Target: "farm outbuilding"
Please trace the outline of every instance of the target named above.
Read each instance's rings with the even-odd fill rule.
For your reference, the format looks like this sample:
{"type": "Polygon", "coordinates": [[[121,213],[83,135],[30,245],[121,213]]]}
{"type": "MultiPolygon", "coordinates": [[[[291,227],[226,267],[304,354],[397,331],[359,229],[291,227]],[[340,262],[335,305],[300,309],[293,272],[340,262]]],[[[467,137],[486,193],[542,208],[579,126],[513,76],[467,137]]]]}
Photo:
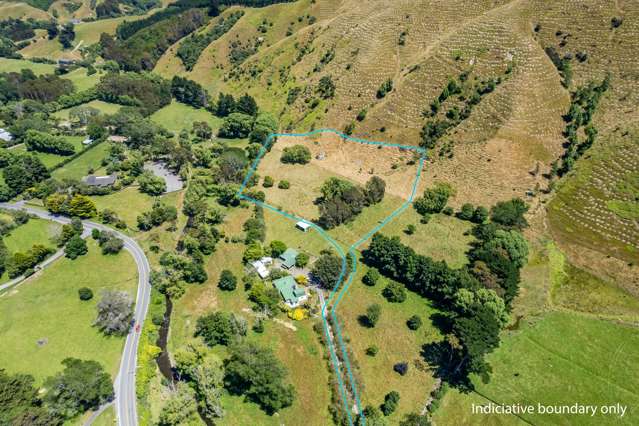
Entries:
{"type": "Polygon", "coordinates": [[[298,221],[295,226],[304,232],[306,232],[310,229],[311,225],[309,223],[302,221],[298,221]]]}

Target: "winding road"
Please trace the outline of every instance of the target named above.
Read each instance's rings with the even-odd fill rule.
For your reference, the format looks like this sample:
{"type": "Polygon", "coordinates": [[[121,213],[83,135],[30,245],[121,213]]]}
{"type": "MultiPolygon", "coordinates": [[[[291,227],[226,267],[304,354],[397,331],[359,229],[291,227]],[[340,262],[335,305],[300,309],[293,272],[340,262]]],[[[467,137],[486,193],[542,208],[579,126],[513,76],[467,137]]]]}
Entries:
{"type": "MultiPolygon", "coordinates": [[[[138,271],[138,286],[136,298],[134,317],[135,325],[127,335],[120,364],[119,371],[114,382],[115,394],[115,407],[119,426],[138,426],[136,388],[135,384],[138,347],[141,333],[135,331],[138,325],[141,329],[148,310],[151,288],[149,280],[150,270],[150,265],[146,256],[136,241],[118,231],[104,225],[89,221],[82,221],[86,232],[95,229],[113,232],[124,242],[124,247],[133,257],[136,263],[138,271]]],[[[70,223],[71,219],[26,206],[23,201],[16,203],[0,203],[0,208],[11,210],[22,210],[40,218],[64,224],[70,223]]]]}

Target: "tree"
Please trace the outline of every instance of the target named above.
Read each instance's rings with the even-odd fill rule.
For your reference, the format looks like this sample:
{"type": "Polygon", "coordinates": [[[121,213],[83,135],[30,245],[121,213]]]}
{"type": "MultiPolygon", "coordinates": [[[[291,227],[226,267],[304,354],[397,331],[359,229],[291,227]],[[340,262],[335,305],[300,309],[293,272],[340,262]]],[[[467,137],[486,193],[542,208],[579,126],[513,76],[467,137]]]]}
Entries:
{"type": "Polygon", "coordinates": [[[524,216],[524,215],[529,209],[528,205],[520,198],[514,198],[510,200],[496,203],[491,209],[490,215],[492,221],[506,228],[510,229],[512,228],[520,230],[528,226],[528,223],[524,216]]]}
{"type": "Polygon", "coordinates": [[[431,422],[429,420],[427,416],[423,416],[415,413],[410,413],[405,415],[402,421],[400,421],[399,426],[431,426],[431,422]]]}
{"type": "Polygon", "coordinates": [[[415,225],[413,224],[408,224],[404,232],[408,235],[412,235],[415,233],[417,229],[415,225]]]}
{"type": "Polygon", "coordinates": [[[384,416],[388,416],[393,413],[396,409],[400,399],[400,394],[396,391],[392,391],[385,395],[384,402],[380,407],[381,410],[384,416]]]}
{"type": "Polygon", "coordinates": [[[63,47],[63,48],[67,49],[72,47],[72,43],[75,38],[74,24],[71,22],[67,22],[69,23],[64,24],[58,38],[63,47]]]}
{"type": "Polygon", "coordinates": [[[322,77],[319,81],[318,85],[317,90],[322,98],[326,99],[333,98],[335,94],[336,87],[332,80],[332,77],[329,75],[327,75],[322,77]]]}
{"type": "Polygon", "coordinates": [[[424,191],[423,197],[418,198],[414,202],[414,208],[418,213],[423,215],[429,213],[440,213],[446,206],[449,197],[454,194],[450,185],[443,183],[436,183],[435,186],[424,191]]]}
{"type": "Polygon", "coordinates": [[[103,291],[101,301],[96,305],[97,313],[97,317],[94,324],[105,334],[110,335],[125,335],[131,326],[133,315],[133,301],[130,297],[127,292],[115,291],[103,291]]]}
{"type": "Polygon", "coordinates": [[[413,315],[407,320],[407,324],[408,328],[412,330],[416,330],[420,328],[422,326],[422,322],[421,318],[417,315],[413,315]]]}
{"type": "Polygon", "coordinates": [[[93,201],[89,197],[79,194],[75,194],[69,202],[68,214],[75,217],[84,218],[90,218],[96,215],[97,211],[96,207],[93,201]]]}
{"type": "Polygon", "coordinates": [[[164,179],[160,177],[156,176],[150,171],[144,171],[138,178],[138,182],[140,186],[140,191],[144,193],[148,194],[152,196],[158,196],[166,192],[166,183],[164,179]]]}
{"type": "Polygon", "coordinates": [[[89,360],[83,360],[72,358],[66,358],[61,362],[65,369],[45,381],[44,389],[47,389],[44,399],[52,411],[67,419],[70,419],[90,409],[97,410],[99,406],[113,399],[114,395],[113,385],[110,376],[97,361],[89,360]]]}
{"type": "Polygon", "coordinates": [[[246,138],[252,130],[254,117],[253,116],[238,112],[229,114],[224,120],[219,130],[218,135],[224,138],[246,138]]]}
{"type": "Polygon", "coordinates": [[[393,83],[392,79],[389,78],[382,83],[378,89],[378,90],[376,95],[378,99],[384,98],[389,92],[393,90],[393,83]]]}
{"type": "Polygon", "coordinates": [[[244,252],[243,257],[243,261],[246,263],[254,261],[261,258],[263,255],[263,251],[261,245],[257,242],[251,242],[247,247],[244,252]]]}
{"type": "Polygon", "coordinates": [[[87,287],[81,287],[78,291],[78,293],[80,300],[84,301],[89,300],[93,298],[93,293],[91,289],[87,287]]]}
{"type": "Polygon", "coordinates": [[[372,304],[367,307],[365,316],[365,320],[368,327],[375,327],[381,316],[381,306],[378,304],[372,304]]]}
{"type": "Polygon", "coordinates": [[[302,267],[308,266],[307,265],[309,261],[309,255],[305,253],[302,252],[297,255],[295,261],[295,266],[299,268],[304,268],[302,267]]]}
{"type": "Polygon", "coordinates": [[[212,129],[208,123],[204,121],[194,121],[192,127],[192,132],[199,138],[203,140],[208,140],[212,137],[213,133],[212,129]]]}
{"type": "Polygon", "coordinates": [[[281,241],[277,240],[273,240],[270,244],[271,254],[273,258],[278,257],[287,250],[287,247],[285,243],[281,241]]]}
{"type": "Polygon", "coordinates": [[[2,171],[5,184],[11,191],[12,196],[19,194],[30,187],[50,177],[50,173],[39,158],[31,154],[24,154],[19,156],[9,163],[2,171]]]}
{"type": "Polygon", "coordinates": [[[99,244],[102,250],[102,254],[116,254],[120,252],[124,246],[124,241],[116,236],[113,232],[102,232],[99,238],[99,244]]]}
{"type": "Polygon", "coordinates": [[[32,376],[24,374],[18,374],[10,375],[0,368],[0,402],[0,424],[7,425],[35,425],[39,426],[60,425],[63,419],[52,415],[48,419],[50,422],[35,421],[36,413],[41,414],[39,408],[41,402],[38,396],[38,390],[33,386],[34,380],[32,376]],[[20,421],[20,419],[30,418],[31,422],[20,421]]]}
{"type": "Polygon", "coordinates": [[[369,286],[375,286],[375,285],[378,281],[380,277],[380,274],[378,270],[374,268],[370,268],[366,273],[362,279],[363,283],[369,286]]]}
{"type": "Polygon", "coordinates": [[[313,276],[324,289],[333,289],[337,283],[338,278],[341,276],[343,263],[341,258],[331,253],[323,253],[314,264],[311,272],[313,276]]]}
{"type": "Polygon", "coordinates": [[[356,422],[357,426],[386,426],[387,423],[379,409],[372,406],[368,405],[362,411],[361,415],[359,415],[356,422]]]}
{"type": "Polygon", "coordinates": [[[251,116],[256,116],[258,111],[258,107],[256,101],[251,95],[245,94],[238,99],[236,106],[236,112],[245,114],[251,116]]]}
{"type": "Polygon", "coordinates": [[[404,376],[408,371],[408,364],[405,362],[399,362],[401,363],[397,363],[393,366],[393,370],[402,376],[404,376]]]}
{"type": "Polygon", "coordinates": [[[406,291],[403,285],[398,283],[392,280],[384,289],[382,292],[383,296],[391,303],[401,303],[405,301],[407,296],[406,291]]]}
{"type": "Polygon", "coordinates": [[[68,241],[64,249],[66,257],[73,260],[80,256],[85,255],[88,251],[87,245],[85,240],[81,236],[76,234],[68,241]]]}
{"type": "Polygon", "coordinates": [[[164,426],[182,425],[192,416],[196,413],[197,407],[195,396],[195,391],[188,385],[178,381],[175,391],[171,395],[170,399],[165,403],[159,416],[159,425],[164,426]]]}
{"type": "Polygon", "coordinates": [[[269,188],[273,186],[274,185],[274,181],[272,177],[270,176],[265,176],[263,181],[263,185],[265,188],[269,188]]]}
{"type": "Polygon", "coordinates": [[[460,210],[457,214],[457,217],[462,220],[467,220],[467,221],[471,220],[475,211],[473,205],[469,203],[464,203],[466,204],[463,204],[460,210]]]}
{"type": "Polygon", "coordinates": [[[227,95],[220,92],[217,104],[216,113],[217,117],[226,117],[230,114],[236,110],[236,106],[235,101],[232,95],[230,94],[227,95]]]}
{"type": "Polygon", "coordinates": [[[365,194],[368,205],[372,205],[381,202],[384,196],[386,184],[384,180],[376,176],[372,176],[366,183],[365,188],[365,194]]]}
{"type": "Polygon", "coordinates": [[[222,345],[227,346],[235,340],[242,336],[245,336],[247,331],[246,322],[242,317],[236,317],[233,313],[215,312],[198,318],[196,325],[195,335],[202,337],[205,343],[209,346],[222,345]]]}
{"type": "Polygon", "coordinates": [[[243,394],[248,399],[256,403],[269,415],[291,405],[295,397],[295,391],[292,385],[285,383],[287,373],[284,367],[269,348],[262,347],[246,342],[231,347],[231,357],[226,361],[226,371],[224,382],[227,389],[233,394],[243,394]]]}
{"type": "Polygon", "coordinates": [[[226,269],[221,272],[220,278],[218,283],[218,287],[222,290],[228,291],[232,291],[236,289],[237,283],[237,279],[233,273],[229,270],[226,269]]]}
{"type": "Polygon", "coordinates": [[[479,224],[481,224],[485,222],[488,217],[489,213],[487,209],[485,207],[481,206],[477,206],[474,211],[470,220],[474,223],[479,224]]]}
{"type": "Polygon", "coordinates": [[[251,143],[255,144],[259,144],[258,146],[264,145],[267,141],[269,135],[276,133],[278,127],[278,123],[276,118],[272,115],[268,113],[259,113],[256,118],[251,132],[249,135],[249,139],[251,143]]]}
{"type": "Polygon", "coordinates": [[[311,158],[311,152],[306,146],[302,145],[296,145],[284,148],[283,152],[280,159],[281,163],[292,164],[306,164],[310,162],[311,158]]]}

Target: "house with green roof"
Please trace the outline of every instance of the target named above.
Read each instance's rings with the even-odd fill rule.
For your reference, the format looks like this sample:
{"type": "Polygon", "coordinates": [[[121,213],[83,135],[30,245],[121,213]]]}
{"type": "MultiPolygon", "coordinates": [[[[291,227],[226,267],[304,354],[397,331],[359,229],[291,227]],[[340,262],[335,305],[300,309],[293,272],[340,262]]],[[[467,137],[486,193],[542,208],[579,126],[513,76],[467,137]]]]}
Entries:
{"type": "Polygon", "coordinates": [[[281,266],[286,269],[289,269],[295,266],[296,257],[297,257],[299,253],[295,250],[291,248],[287,248],[279,257],[281,261],[281,266]]]}
{"type": "Polygon", "coordinates": [[[300,287],[296,282],[292,276],[286,276],[275,280],[274,279],[273,284],[289,307],[293,308],[298,306],[302,303],[307,300],[308,297],[304,288],[300,287]]]}

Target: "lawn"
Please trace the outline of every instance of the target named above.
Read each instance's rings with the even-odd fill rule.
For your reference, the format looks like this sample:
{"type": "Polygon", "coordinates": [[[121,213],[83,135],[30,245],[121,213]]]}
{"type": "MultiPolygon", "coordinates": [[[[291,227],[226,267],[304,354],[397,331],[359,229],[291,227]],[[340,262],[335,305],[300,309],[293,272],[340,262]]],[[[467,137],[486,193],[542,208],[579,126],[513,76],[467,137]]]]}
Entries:
{"type": "Polygon", "coordinates": [[[317,257],[322,249],[332,248],[327,241],[320,234],[317,230],[311,228],[307,232],[303,232],[295,227],[296,221],[269,210],[265,208],[264,214],[266,225],[266,244],[273,240],[279,240],[285,242],[288,247],[292,247],[300,251],[306,252],[317,257]]]}
{"type": "Polygon", "coordinates": [[[94,241],[89,241],[89,254],[72,261],[63,257],[41,273],[4,294],[0,299],[0,340],[6,350],[0,351],[0,364],[11,373],[27,373],[34,376],[38,385],[42,384],[45,378],[61,370],[61,361],[67,357],[96,360],[114,377],[118,367],[124,338],[114,337],[104,337],[92,324],[95,318],[95,308],[102,290],[112,289],[125,290],[134,298],[137,279],[135,263],[127,251],[113,256],[103,256],[94,241]],[[85,286],[90,287],[95,293],[94,299],[84,302],[78,298],[78,289],[85,286]],[[45,342],[40,347],[38,341],[45,342]]]}
{"type": "Polygon", "coordinates": [[[69,80],[73,82],[76,91],[83,91],[93,87],[98,83],[101,77],[100,73],[97,72],[91,75],[87,75],[87,69],[80,67],[62,76],[64,78],[69,80]]]}
{"type": "Polygon", "coordinates": [[[88,174],[90,169],[96,170],[100,168],[102,159],[107,155],[109,148],[109,142],[104,142],[90,149],[77,158],[61,167],[58,168],[52,173],[53,177],[59,180],[66,179],[75,179],[79,180],[88,174]]]}
{"type": "MultiPolygon", "coordinates": [[[[98,100],[94,100],[79,106],[93,107],[98,110],[103,114],[113,114],[117,112],[122,107],[119,105],[105,102],[98,100]]],[[[53,114],[54,116],[64,120],[69,120],[69,113],[72,108],[67,108],[58,111],[53,114]]]]}
{"type": "Polygon", "coordinates": [[[220,127],[222,120],[204,109],[197,109],[187,105],[175,101],[152,114],[150,118],[156,123],[178,135],[183,128],[190,132],[193,122],[198,121],[202,121],[206,122],[216,131],[220,127]]]}
{"type": "MultiPolygon", "coordinates": [[[[36,155],[48,169],[51,169],[69,157],[65,156],[59,155],[54,154],[32,151],[32,153],[36,155]]],[[[81,142],[86,138],[82,136],[65,136],[65,139],[73,144],[76,153],[82,151],[84,147],[81,142]]],[[[26,146],[22,145],[15,148],[16,151],[27,151],[26,146]]]]}
{"type": "MultiPolygon", "coordinates": [[[[475,380],[477,391],[491,400],[506,404],[537,404],[568,405],[578,403],[589,405],[612,405],[619,403],[629,408],[623,419],[613,415],[575,416],[533,414],[522,416],[532,424],[572,424],[587,425],[624,424],[631,425],[639,423],[639,413],[634,409],[639,403],[637,391],[639,384],[639,353],[633,349],[639,344],[639,335],[634,327],[601,320],[578,314],[551,312],[537,322],[523,325],[519,331],[509,332],[503,337],[501,346],[487,358],[494,370],[489,385],[475,380]]],[[[460,397],[452,393],[445,397],[443,407],[436,413],[435,420],[438,424],[459,424],[460,419],[466,419],[468,423],[483,424],[484,416],[469,414],[470,406],[466,397],[460,397]]]]}
{"type": "Polygon", "coordinates": [[[24,252],[31,248],[34,244],[42,244],[49,247],[56,247],[50,240],[59,233],[61,226],[57,223],[41,219],[31,218],[27,223],[16,228],[4,237],[5,244],[11,253],[20,252],[24,252]]]}
{"type": "Polygon", "coordinates": [[[113,426],[116,422],[115,409],[113,405],[112,405],[99,415],[92,424],[95,426],[113,426]]]}
{"type": "Polygon", "coordinates": [[[422,367],[427,367],[420,355],[422,345],[440,339],[440,334],[432,325],[429,317],[437,311],[431,307],[427,300],[411,292],[407,293],[407,299],[402,303],[390,303],[380,294],[388,280],[383,278],[373,287],[368,287],[361,282],[361,278],[367,270],[366,266],[359,264],[358,272],[348,292],[344,296],[336,311],[343,329],[343,334],[352,353],[351,363],[358,366],[355,373],[361,401],[364,406],[370,404],[377,406],[382,403],[385,395],[392,390],[399,392],[401,398],[398,409],[389,419],[389,424],[397,424],[403,415],[410,412],[421,412],[435,381],[431,374],[422,367]],[[380,320],[374,328],[367,328],[360,324],[359,317],[365,313],[367,306],[377,302],[382,308],[380,320]],[[424,323],[417,331],[411,331],[406,325],[406,321],[413,315],[419,315],[424,323]],[[407,376],[401,376],[393,371],[393,365],[403,361],[409,364],[407,376]],[[368,346],[377,345],[380,350],[375,357],[368,356],[365,352],[368,346]]]}

